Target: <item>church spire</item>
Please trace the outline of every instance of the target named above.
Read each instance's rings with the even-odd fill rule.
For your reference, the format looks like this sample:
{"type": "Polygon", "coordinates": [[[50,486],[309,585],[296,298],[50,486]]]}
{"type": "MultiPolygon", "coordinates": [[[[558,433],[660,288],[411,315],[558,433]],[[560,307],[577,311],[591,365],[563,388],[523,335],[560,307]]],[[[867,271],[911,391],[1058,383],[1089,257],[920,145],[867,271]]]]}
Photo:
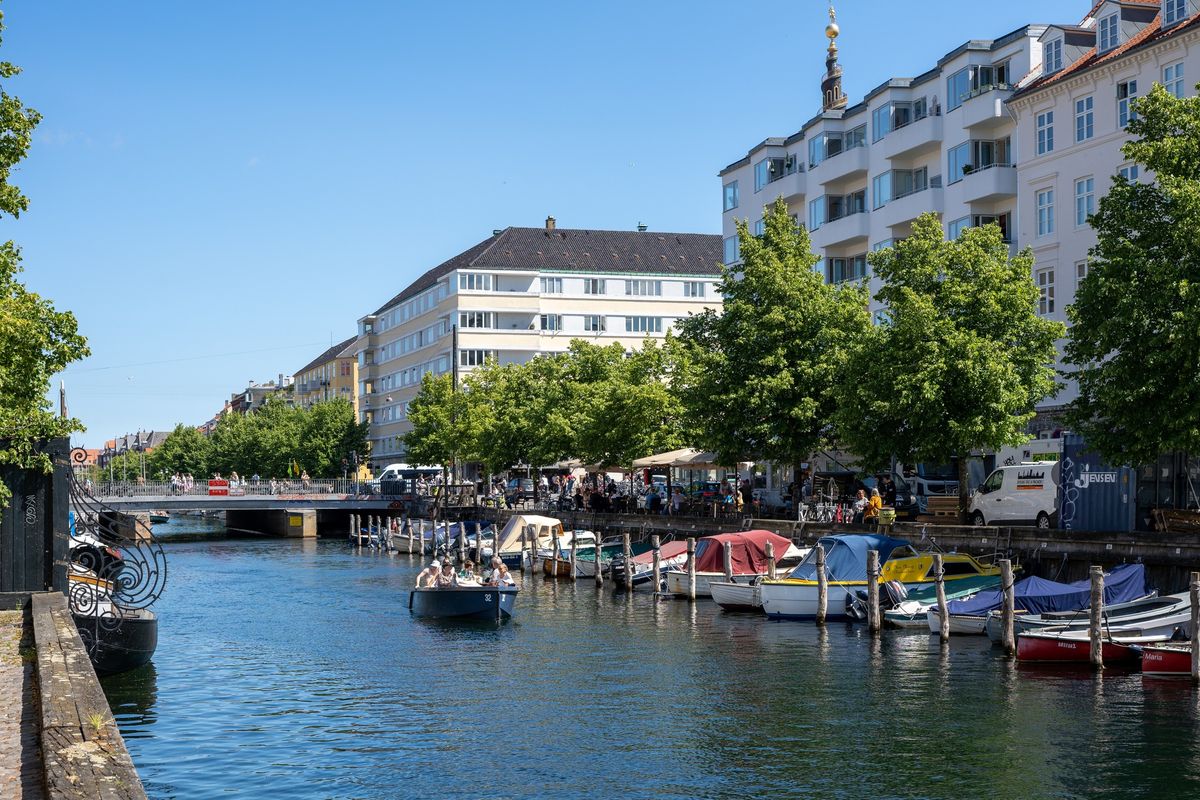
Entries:
{"type": "Polygon", "coordinates": [[[829,23],[826,27],[825,32],[830,41],[826,61],[827,70],[821,84],[823,103],[823,111],[828,111],[844,109],[847,104],[847,99],[842,90],[841,81],[842,71],[837,59],[838,52],[836,42],[840,29],[836,21],[836,12],[831,2],[829,9],[829,23]]]}

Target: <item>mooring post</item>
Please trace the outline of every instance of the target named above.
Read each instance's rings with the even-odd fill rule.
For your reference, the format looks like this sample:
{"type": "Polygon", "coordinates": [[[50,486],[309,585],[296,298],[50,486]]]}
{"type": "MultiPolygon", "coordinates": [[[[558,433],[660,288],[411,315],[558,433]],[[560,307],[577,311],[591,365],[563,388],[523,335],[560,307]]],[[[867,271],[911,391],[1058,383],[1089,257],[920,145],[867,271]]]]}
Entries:
{"type": "Polygon", "coordinates": [[[765,552],[767,560],[767,576],[771,581],[777,578],[776,560],[774,550],[773,543],[768,541],[765,545],[765,552]]]}
{"type": "Polygon", "coordinates": [[[571,542],[570,561],[570,577],[573,579],[577,577],[577,567],[578,545],[577,538],[574,531],[573,533],[571,542]]]}
{"type": "Polygon", "coordinates": [[[732,543],[726,540],[723,544],[723,563],[725,580],[728,582],[733,582],[732,553],[732,543]]]}
{"type": "Polygon", "coordinates": [[[942,642],[948,641],[950,633],[949,626],[949,615],[944,582],[944,560],[942,554],[938,553],[933,555],[933,572],[935,576],[937,602],[939,621],[939,637],[942,642]]]}
{"type": "Polygon", "coordinates": [[[1102,567],[1093,565],[1090,569],[1091,590],[1089,630],[1090,646],[1090,660],[1094,669],[1103,669],[1102,642],[1102,633],[1104,594],[1104,580],[1102,567]]]}
{"type": "MultiPolygon", "coordinates": [[[[461,565],[466,562],[466,526],[464,522],[459,522],[460,528],[458,535],[459,553],[458,563],[461,565]]],[[[450,524],[447,522],[447,537],[449,534],[450,524]]],[[[478,536],[478,526],[477,529],[477,538],[478,536]]]]}
{"type": "Polygon", "coordinates": [[[348,520],[348,536],[352,541],[354,538],[354,515],[351,513],[348,520]]]}
{"type": "Polygon", "coordinates": [[[1190,615],[1191,643],[1191,675],[1193,682],[1200,683],[1200,626],[1200,587],[1200,572],[1191,573],[1190,591],[1191,611],[1190,615]]]}
{"type": "Polygon", "coordinates": [[[527,535],[527,531],[525,527],[522,527],[520,538],[520,570],[523,575],[526,569],[525,563],[526,557],[527,535]]]}
{"type": "Polygon", "coordinates": [[[1002,558],[999,562],[1001,573],[1003,600],[1001,616],[1002,634],[1002,643],[1005,651],[1009,656],[1016,653],[1014,630],[1015,610],[1015,590],[1011,560],[1002,558]]]}
{"type": "Polygon", "coordinates": [[[872,632],[878,632],[880,628],[879,566],[879,551],[869,549],[867,563],[868,597],[868,629],[872,632]]]}
{"type": "Polygon", "coordinates": [[[816,548],[815,562],[817,577],[817,585],[818,593],[815,620],[818,625],[823,625],[826,621],[828,602],[828,581],[826,571],[826,555],[823,545],[817,543],[816,548]]]}
{"type": "Polygon", "coordinates": [[[624,579],[625,589],[628,593],[633,591],[632,549],[631,544],[631,534],[627,531],[623,533],[622,542],[622,550],[625,566],[624,579]]]}
{"type": "MultiPolygon", "coordinates": [[[[557,562],[560,551],[560,542],[558,534],[558,529],[557,527],[553,529],[551,541],[552,546],[551,561],[554,564],[553,573],[548,573],[557,578],[557,562]]],[[[543,571],[545,568],[545,564],[543,564],[543,571]]],[[[543,574],[547,574],[544,570],[543,574]]]]}
{"type": "Polygon", "coordinates": [[[688,537],[686,543],[687,565],[688,578],[687,593],[687,597],[689,601],[694,602],[696,598],[696,565],[695,561],[696,539],[693,537],[688,537]]]}
{"type": "MultiPolygon", "coordinates": [[[[653,593],[657,596],[661,587],[661,558],[660,539],[659,535],[653,535],[651,539],[653,562],[653,593]]],[[[632,572],[632,564],[627,564],[626,569],[632,572]]]]}
{"type": "Polygon", "coordinates": [[[353,537],[356,548],[357,547],[361,546],[361,516],[358,514],[353,514],[353,537]]]}
{"type": "Polygon", "coordinates": [[[414,551],[414,534],[411,516],[406,518],[406,524],[408,539],[408,554],[412,555],[414,551]]]}

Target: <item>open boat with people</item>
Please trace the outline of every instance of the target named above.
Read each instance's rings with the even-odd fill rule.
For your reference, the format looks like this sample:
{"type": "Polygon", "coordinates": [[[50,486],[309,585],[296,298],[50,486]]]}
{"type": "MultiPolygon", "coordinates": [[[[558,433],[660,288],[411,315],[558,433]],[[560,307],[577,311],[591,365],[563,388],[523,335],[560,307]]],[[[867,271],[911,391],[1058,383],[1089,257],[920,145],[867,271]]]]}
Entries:
{"type": "MultiPolygon", "coordinates": [[[[765,530],[751,530],[704,537],[697,542],[694,556],[696,581],[695,590],[696,597],[711,597],[709,582],[724,580],[724,544],[729,541],[731,548],[732,581],[736,583],[748,584],[755,579],[766,576],[768,567],[766,545],[771,544],[777,563],[786,568],[799,562],[807,551],[797,548],[789,539],[765,530]]],[[[666,571],[667,592],[679,596],[687,596],[689,576],[687,569],[676,566],[666,571]]]]}
{"type": "Polygon", "coordinates": [[[502,620],[512,617],[519,588],[515,586],[460,586],[438,588],[417,588],[410,590],[409,607],[414,616],[433,618],[489,619],[502,620]]]}

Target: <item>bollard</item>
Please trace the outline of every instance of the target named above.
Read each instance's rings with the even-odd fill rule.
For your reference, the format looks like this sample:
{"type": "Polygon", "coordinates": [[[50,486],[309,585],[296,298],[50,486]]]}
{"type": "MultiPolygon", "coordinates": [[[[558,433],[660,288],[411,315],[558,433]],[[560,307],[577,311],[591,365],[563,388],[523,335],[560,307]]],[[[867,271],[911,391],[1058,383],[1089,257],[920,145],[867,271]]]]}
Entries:
{"type": "MultiPolygon", "coordinates": [[[[653,535],[651,539],[653,558],[653,591],[657,596],[661,587],[661,562],[660,539],[658,535],[653,535]]],[[[627,565],[627,570],[631,569],[633,565],[627,565]]]]}
{"type": "Polygon", "coordinates": [[[868,595],[868,627],[871,632],[878,632],[880,628],[879,565],[879,554],[877,550],[869,550],[867,563],[868,595]]]}
{"type": "Polygon", "coordinates": [[[1191,611],[1190,615],[1191,645],[1191,675],[1193,682],[1200,683],[1200,626],[1200,576],[1200,572],[1191,573],[1190,591],[1191,611]]]}
{"type": "Polygon", "coordinates": [[[723,558],[724,574],[726,582],[733,582],[732,556],[732,543],[726,540],[723,544],[723,558]]]}
{"type": "Polygon", "coordinates": [[[775,580],[777,576],[776,564],[773,543],[768,541],[765,545],[765,550],[767,561],[767,577],[771,580],[775,580]]]}
{"type": "Polygon", "coordinates": [[[1000,560],[1003,601],[1001,614],[1002,636],[1002,643],[1006,653],[1010,655],[1015,654],[1014,620],[1015,616],[1015,591],[1011,561],[1007,559],[1000,560]]]}
{"type": "Polygon", "coordinates": [[[1103,569],[1099,566],[1091,566],[1090,570],[1091,588],[1089,631],[1090,647],[1090,660],[1094,669],[1103,669],[1102,642],[1102,631],[1104,586],[1103,569]]]}
{"type": "Polygon", "coordinates": [[[688,582],[687,589],[687,597],[689,601],[694,602],[696,598],[696,565],[695,561],[696,539],[693,537],[689,537],[686,542],[688,582]]]}
{"type": "Polygon", "coordinates": [[[577,538],[573,533],[571,542],[570,561],[570,577],[573,579],[577,577],[577,565],[578,545],[577,538]]]}
{"type": "Polygon", "coordinates": [[[828,601],[828,583],[826,571],[825,551],[823,545],[817,543],[816,548],[815,563],[817,575],[817,582],[818,594],[815,620],[818,625],[824,625],[826,620],[828,601]]]}
{"type": "Polygon", "coordinates": [[[945,591],[944,576],[944,563],[942,554],[933,554],[933,572],[935,576],[937,603],[939,619],[939,637],[942,642],[948,641],[950,633],[949,626],[949,615],[945,591]]]}
{"type": "Polygon", "coordinates": [[[626,566],[624,578],[625,589],[628,593],[633,591],[632,549],[631,546],[631,536],[629,532],[624,532],[622,542],[622,550],[624,561],[626,566]]]}

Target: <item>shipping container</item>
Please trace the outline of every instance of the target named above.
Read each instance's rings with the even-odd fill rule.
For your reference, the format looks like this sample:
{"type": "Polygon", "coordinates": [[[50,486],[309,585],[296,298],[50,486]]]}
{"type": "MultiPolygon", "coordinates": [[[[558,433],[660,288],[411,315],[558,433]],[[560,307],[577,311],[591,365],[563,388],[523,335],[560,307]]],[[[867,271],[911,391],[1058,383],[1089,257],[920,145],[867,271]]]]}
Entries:
{"type": "Polygon", "coordinates": [[[1064,436],[1061,478],[1059,493],[1059,526],[1065,530],[1109,532],[1128,532],[1134,530],[1136,518],[1136,472],[1128,467],[1111,467],[1104,463],[1098,453],[1088,450],[1082,436],[1074,434],[1064,436]]]}

